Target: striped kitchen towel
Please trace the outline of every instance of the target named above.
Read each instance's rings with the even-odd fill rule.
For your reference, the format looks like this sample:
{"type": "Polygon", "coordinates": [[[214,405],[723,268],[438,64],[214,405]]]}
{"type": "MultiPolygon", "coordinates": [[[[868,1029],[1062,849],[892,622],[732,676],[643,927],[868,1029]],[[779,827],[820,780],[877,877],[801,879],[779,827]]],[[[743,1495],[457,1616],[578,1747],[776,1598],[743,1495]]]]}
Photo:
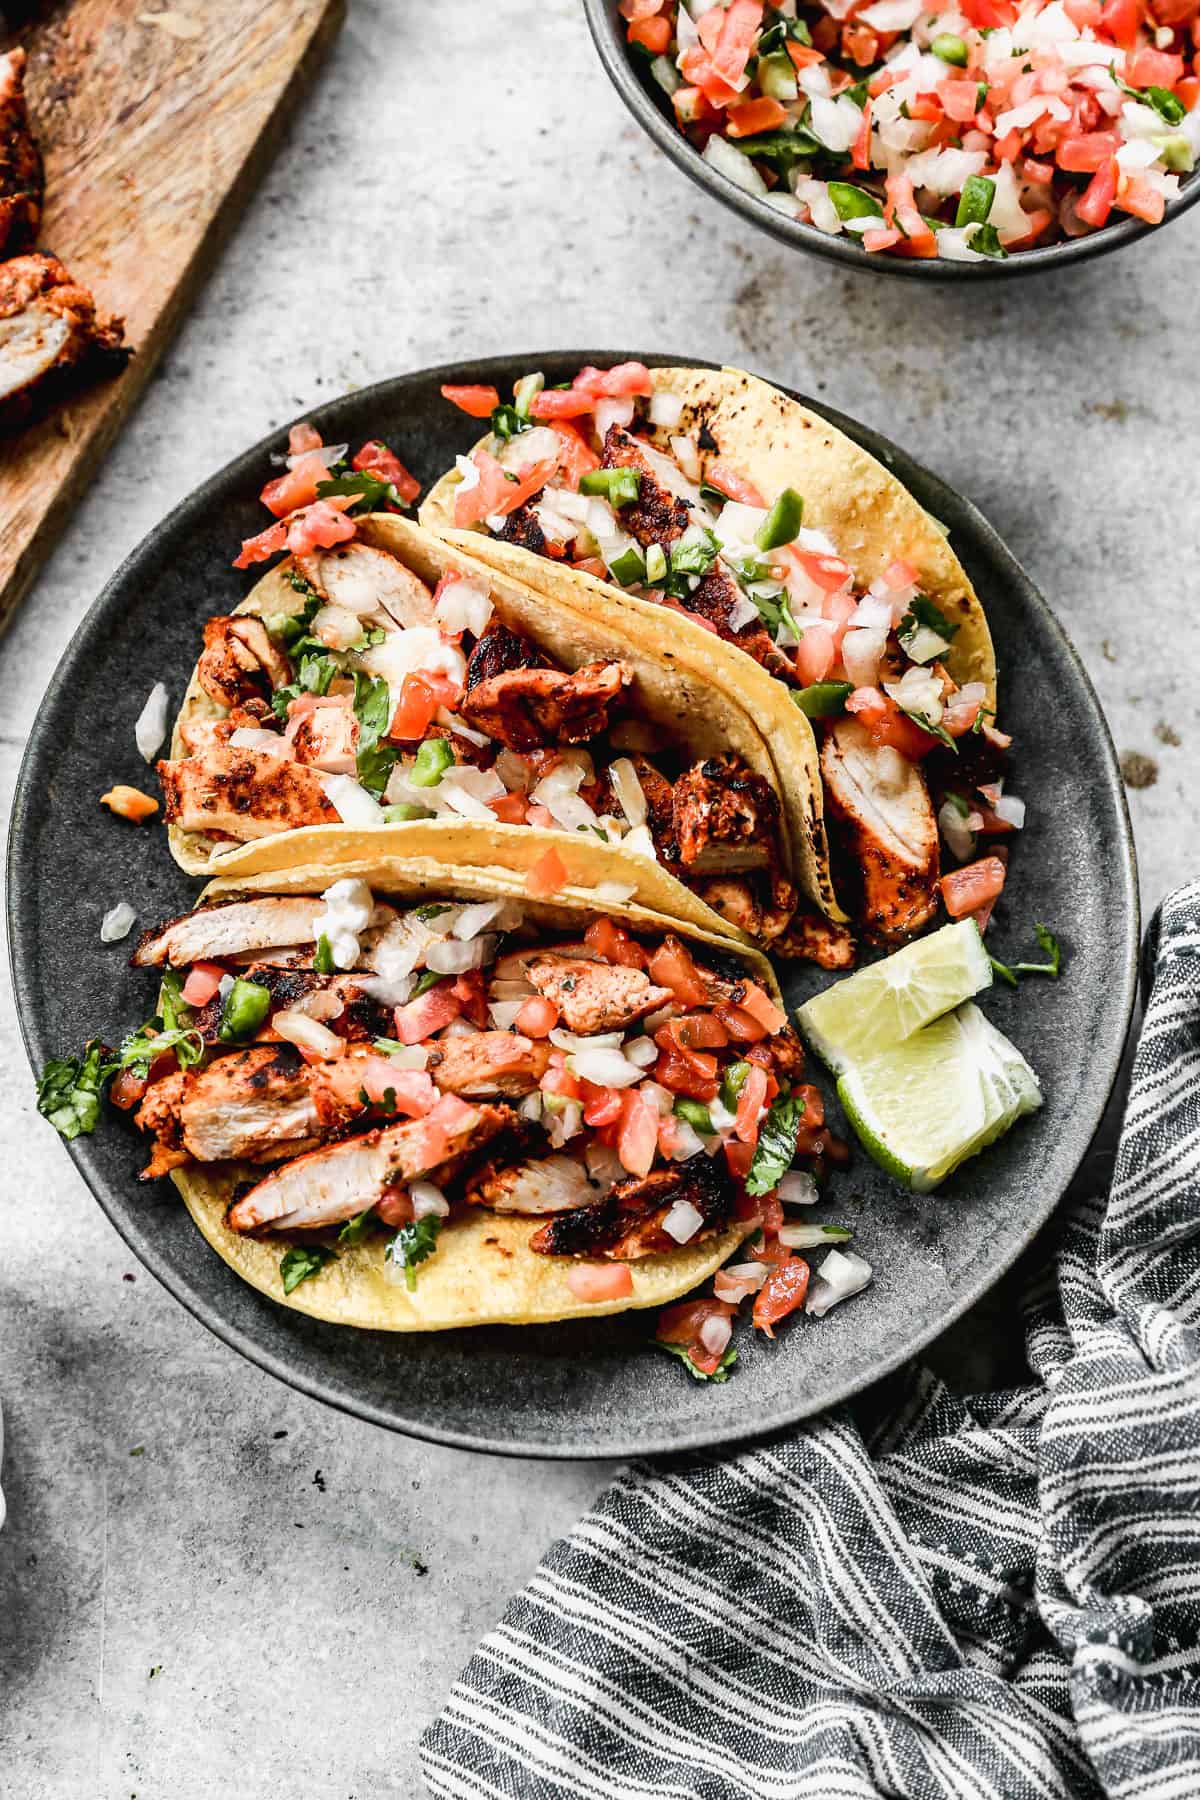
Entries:
{"type": "Polygon", "coordinates": [[[1068,1210],[1053,1266],[1027,1304],[1027,1351],[1036,1386],[964,1399],[918,1367],[864,1398],[755,1450],[627,1472],[548,1558],[475,1654],[422,1744],[424,1776],[437,1796],[534,1796],[538,1800],[864,1800],[867,1796],[968,1800],[1198,1800],[1200,1783],[1200,882],[1163,905],[1153,992],[1142,1031],[1111,1193],[1068,1210]]]}

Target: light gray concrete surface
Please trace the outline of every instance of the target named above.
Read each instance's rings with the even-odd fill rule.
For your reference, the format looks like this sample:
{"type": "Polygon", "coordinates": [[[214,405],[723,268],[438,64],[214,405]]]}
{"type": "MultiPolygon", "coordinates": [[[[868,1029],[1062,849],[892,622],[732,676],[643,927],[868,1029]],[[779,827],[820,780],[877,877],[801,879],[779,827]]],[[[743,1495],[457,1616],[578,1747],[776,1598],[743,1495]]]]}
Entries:
{"type": "MultiPolygon", "coordinates": [[[[576,0],[440,0],[439,5],[352,0],[349,24],[274,169],[4,646],[0,771],[7,800],[38,698],[83,609],[122,556],[192,487],[274,423],[353,385],[450,357],[578,343],[636,343],[730,359],[818,394],[894,436],[984,507],[1057,609],[1097,684],[1120,750],[1141,755],[1131,799],[1147,905],[1197,868],[1194,844],[1200,650],[1194,474],[1200,449],[1200,368],[1193,339],[1200,214],[1119,258],[1020,286],[941,291],[849,275],[776,246],[708,201],[644,142],[600,72],[576,0]]],[[[0,1357],[10,1521],[0,1540],[0,1791],[10,1800],[319,1800],[421,1792],[414,1744],[471,1647],[548,1545],[598,1491],[605,1469],[489,1461],[399,1440],[296,1396],[216,1342],[136,1268],[40,1120],[10,1006],[1,1021],[0,1357]]]]}

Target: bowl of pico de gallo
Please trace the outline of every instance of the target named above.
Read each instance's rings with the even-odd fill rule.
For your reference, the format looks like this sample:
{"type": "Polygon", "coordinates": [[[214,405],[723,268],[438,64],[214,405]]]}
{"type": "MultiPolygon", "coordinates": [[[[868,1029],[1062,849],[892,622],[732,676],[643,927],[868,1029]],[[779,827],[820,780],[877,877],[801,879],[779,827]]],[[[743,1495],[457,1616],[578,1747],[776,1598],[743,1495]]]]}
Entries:
{"type": "Polygon", "coordinates": [[[604,68],[642,127],[687,175],[748,220],[798,248],[874,272],[948,279],[979,279],[1055,268],[1126,245],[1182,214],[1200,195],[1200,0],[827,0],[584,0],[604,68]]]}

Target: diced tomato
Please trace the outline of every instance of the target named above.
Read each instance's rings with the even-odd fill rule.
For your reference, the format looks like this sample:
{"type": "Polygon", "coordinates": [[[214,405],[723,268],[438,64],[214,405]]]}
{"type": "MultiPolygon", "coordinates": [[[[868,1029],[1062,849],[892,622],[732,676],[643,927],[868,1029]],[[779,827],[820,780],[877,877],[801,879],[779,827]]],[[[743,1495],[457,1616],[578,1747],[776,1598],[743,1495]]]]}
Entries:
{"type": "Polygon", "coordinates": [[[653,380],[646,365],[636,362],[626,362],[605,370],[586,365],[574,379],[573,389],[597,399],[631,398],[638,396],[649,397],[653,392],[653,380]]]}
{"type": "Polygon", "coordinates": [[[526,893],[535,898],[550,898],[559,894],[568,883],[568,871],[557,850],[551,848],[531,866],[526,875],[525,884],[526,893]]]}
{"type": "Polygon", "coordinates": [[[527,1037],[537,1039],[545,1038],[558,1022],[558,1010],[554,1003],[542,996],[534,996],[524,1002],[515,1017],[514,1022],[517,1032],[527,1037]]]}
{"type": "Polygon", "coordinates": [[[793,1096],[803,1102],[803,1124],[805,1128],[820,1129],[825,1121],[824,1099],[820,1089],[814,1085],[802,1084],[792,1090],[793,1096]]]}
{"type": "Polygon", "coordinates": [[[651,981],[658,985],[667,987],[684,1006],[691,1008],[704,1007],[708,997],[705,985],[698,974],[692,957],[680,939],[669,934],[650,958],[648,969],[651,981]]]}
{"type": "Polygon", "coordinates": [[[938,123],[943,116],[943,109],[939,99],[935,93],[924,93],[918,95],[907,103],[907,109],[910,117],[923,122],[938,123]]]}
{"type": "Polygon", "coordinates": [[[920,258],[937,257],[936,235],[925,222],[916,204],[911,175],[904,173],[894,173],[887,176],[885,183],[886,196],[884,214],[886,224],[900,229],[904,235],[906,254],[920,258]]]}
{"type": "Polygon", "coordinates": [[[389,1096],[394,1096],[395,1112],[411,1118],[423,1117],[431,1112],[440,1097],[429,1074],[419,1070],[397,1068],[388,1057],[380,1055],[368,1058],[355,1072],[355,1078],[372,1103],[385,1108],[391,1104],[389,1096]]]}
{"type": "Polygon", "coordinates": [[[816,625],[805,627],[795,650],[795,667],[801,685],[805,687],[824,681],[837,661],[837,647],[832,630],[816,625]]]}
{"type": "Polygon", "coordinates": [[[539,421],[570,420],[590,414],[595,408],[595,397],[576,388],[566,389],[544,389],[534,396],[529,407],[530,417],[539,421]]]}
{"type": "Polygon", "coordinates": [[[1131,51],[1135,49],[1143,11],[1141,0],[1108,0],[1101,9],[1100,31],[1123,49],[1131,51]]]}
{"type": "Polygon", "coordinates": [[[481,419],[489,417],[501,404],[496,387],[479,385],[442,385],[441,392],[443,397],[472,417],[481,419]]]}
{"type": "Polygon", "coordinates": [[[1127,61],[1124,78],[1129,85],[1139,88],[1159,86],[1172,90],[1184,74],[1184,60],[1181,55],[1144,47],[1137,50],[1127,61]]]}
{"type": "Polygon", "coordinates": [[[756,1296],[752,1314],[753,1324],[769,1337],[774,1337],[773,1326],[804,1304],[809,1282],[809,1264],[805,1258],[793,1255],[778,1264],[756,1296]]]}
{"type": "Polygon", "coordinates": [[[967,123],[974,118],[978,109],[978,87],[974,81],[960,80],[951,78],[940,83],[937,91],[947,118],[959,123],[967,123]]]}
{"type": "Polygon", "coordinates": [[[862,241],[867,251],[881,252],[896,247],[904,241],[902,235],[897,228],[876,228],[869,229],[862,234],[862,241]]]}
{"type": "Polygon", "coordinates": [[[149,1083],[147,1077],[137,1075],[132,1069],[126,1068],[119,1071],[113,1080],[108,1092],[108,1097],[112,1104],[122,1110],[130,1110],[141,1103],[145,1096],[149,1083]]]}
{"type": "Polygon", "coordinates": [[[591,1127],[600,1128],[616,1124],[621,1118],[623,1111],[624,1090],[597,1085],[585,1080],[581,1084],[584,1122],[591,1127]]]}
{"type": "Polygon", "coordinates": [[[1136,178],[1119,182],[1115,204],[1118,208],[1151,224],[1160,224],[1165,212],[1165,196],[1143,179],[1136,178]]]}
{"type": "Polygon", "coordinates": [[[629,42],[639,44],[654,55],[661,55],[667,50],[671,39],[671,28],[669,20],[662,16],[653,16],[632,22],[628,27],[627,36],[629,42]]]}
{"type": "Polygon", "coordinates": [[[658,1342],[685,1347],[690,1361],[701,1372],[710,1376],[718,1369],[724,1351],[716,1355],[704,1346],[700,1334],[702,1327],[712,1318],[732,1320],[736,1312],[735,1305],[717,1298],[702,1297],[678,1303],[664,1310],[658,1320],[656,1335],[658,1342]]]}
{"type": "Polygon", "coordinates": [[[697,34],[703,46],[710,56],[715,53],[720,37],[724,16],[724,4],[707,7],[697,21],[697,34]]]}
{"type": "Polygon", "coordinates": [[[560,445],[557,474],[560,483],[576,491],[583,474],[599,467],[600,459],[590,447],[580,431],[565,418],[550,420],[550,427],[559,439],[560,445]]]}
{"type": "Polygon", "coordinates": [[[732,0],[725,12],[713,57],[714,69],[721,78],[733,85],[737,84],[744,73],[762,25],[763,7],[759,0],[732,0]]]}
{"type": "Polygon", "coordinates": [[[186,1004],[193,1007],[204,1007],[215,995],[226,972],[222,966],[215,962],[200,961],[194,964],[181,990],[181,997],[186,1004]]]}
{"type": "Polygon", "coordinates": [[[661,11],[664,0],[619,0],[617,10],[626,21],[634,22],[651,17],[661,11]]]}
{"type": "Polygon", "coordinates": [[[789,118],[785,107],[773,98],[762,96],[729,107],[726,118],[726,132],[730,138],[741,138],[776,129],[789,118]]]}
{"type": "Polygon", "coordinates": [[[791,552],[809,580],[815,585],[826,592],[834,592],[841,589],[852,577],[852,571],[849,565],[838,556],[804,550],[792,545],[791,552]]]}
{"type": "MultiPolygon", "coordinates": [[[[729,1172],[737,1181],[744,1181],[749,1172],[754,1155],[755,1145],[743,1143],[735,1137],[724,1140],[724,1151],[729,1172]]],[[[756,1199],[745,1197],[745,1207],[739,1206],[736,1216],[743,1218],[758,1216],[760,1202],[756,1199]]]]}
{"type": "Polygon", "coordinates": [[[843,26],[841,34],[841,44],[844,55],[861,69],[871,68],[879,60],[879,39],[874,30],[860,24],[849,23],[843,26]]]}
{"type": "Polygon", "coordinates": [[[1102,10],[1101,0],[1064,0],[1064,10],[1071,21],[1081,33],[1088,28],[1094,30],[1099,26],[1102,10]]]}
{"type": "Polygon", "coordinates": [[[1015,21],[1018,7],[1009,0],[961,0],[960,10],[970,23],[980,30],[993,29],[1010,25],[1015,21]]]}
{"type": "Polygon", "coordinates": [[[457,1131],[463,1127],[475,1110],[472,1104],[463,1101],[456,1096],[446,1094],[441,1096],[429,1117],[430,1122],[449,1132],[457,1131]]]}
{"type": "Polygon", "coordinates": [[[518,477],[511,479],[499,462],[488,452],[480,448],[472,453],[472,460],[480,475],[479,481],[472,487],[455,489],[454,522],[458,528],[468,528],[495,514],[506,515],[515,510],[550,481],[555,473],[555,463],[542,462],[523,469],[518,477]]]}
{"type": "Polygon", "coordinates": [[[395,488],[401,500],[410,503],[415,500],[420,492],[421,484],[386,445],[380,440],[370,440],[361,447],[352,459],[352,467],[355,471],[373,474],[380,480],[390,482],[395,488]]]}
{"type": "Polygon", "coordinates": [[[375,1212],[382,1222],[394,1230],[413,1221],[414,1215],[409,1190],[398,1182],[386,1186],[375,1206],[375,1212]]]}
{"type": "Polygon", "coordinates": [[[287,522],[282,520],[242,542],[241,551],[231,566],[237,568],[244,568],[266,561],[287,547],[287,522]]]}
{"type": "Polygon", "coordinates": [[[890,745],[910,760],[918,761],[936,746],[937,740],[905,715],[892,699],[876,688],[860,688],[851,693],[846,702],[846,710],[857,719],[877,742],[890,745]]]}
{"type": "Polygon", "coordinates": [[[580,559],[569,565],[576,569],[589,574],[599,579],[605,579],[607,575],[607,567],[600,558],[593,557],[580,559]]]}
{"type": "Polygon", "coordinates": [[[480,1030],[488,1024],[488,1007],[485,975],[480,967],[461,972],[454,980],[451,990],[460,1005],[462,1015],[480,1030]]]}
{"type": "Polygon", "coordinates": [[[1194,111],[1200,101],[1200,76],[1187,76],[1176,85],[1176,96],[1188,112],[1194,111]]]}
{"type": "Polygon", "coordinates": [[[673,1093],[706,1102],[713,1100],[719,1091],[716,1057],[706,1052],[692,1051],[683,1048],[661,1032],[654,1038],[661,1051],[653,1071],[655,1081],[673,1093]]]}
{"type": "Polygon", "coordinates": [[[266,484],[260,494],[261,501],[273,515],[280,518],[315,501],[317,484],[328,478],[328,470],[321,456],[314,451],[303,454],[289,470],[266,484]]]}
{"type": "Polygon", "coordinates": [[[100,804],[107,806],[111,813],[134,823],[140,823],[157,813],[160,802],[141,790],[125,784],[118,784],[100,797],[100,804]]]}
{"type": "Polygon", "coordinates": [[[851,149],[851,158],[852,166],[863,171],[869,170],[871,163],[870,151],[871,143],[872,104],[869,97],[864,105],[862,123],[851,149]]]}
{"type": "Polygon", "coordinates": [[[414,671],[404,676],[397,705],[386,734],[388,740],[407,743],[423,740],[440,707],[453,707],[462,693],[459,685],[443,674],[427,671],[414,671]]]}
{"type": "Polygon", "coordinates": [[[500,822],[507,824],[522,825],[528,822],[528,803],[524,794],[516,792],[490,798],[485,802],[500,822]]]}
{"type": "Polygon", "coordinates": [[[345,507],[353,503],[354,496],[336,496],[320,500],[293,515],[287,524],[286,545],[293,554],[303,554],[317,548],[328,548],[353,538],[356,532],[355,521],[345,516],[345,507]]]}
{"type": "Polygon", "coordinates": [[[598,1303],[625,1298],[633,1292],[632,1272],[627,1264],[613,1262],[601,1265],[582,1263],[574,1264],[566,1273],[566,1284],[576,1298],[587,1303],[598,1303]]]}
{"type": "Polygon", "coordinates": [[[769,1036],[777,1034],[787,1023],[787,1014],[773,1002],[765,991],[754,982],[746,982],[741,1007],[755,1018],[769,1036]]]}
{"type": "Polygon", "coordinates": [[[619,926],[610,917],[601,917],[590,923],[584,934],[584,941],[605,962],[641,969],[645,969],[647,962],[646,952],[624,927],[619,926]]]}
{"type": "Polygon", "coordinates": [[[658,1108],[651,1099],[635,1087],[624,1091],[622,1116],[616,1144],[617,1154],[622,1166],[631,1174],[646,1175],[653,1164],[658,1142],[658,1108]]]}
{"type": "Polygon", "coordinates": [[[757,1142],[761,1114],[765,1105],[768,1085],[766,1072],[756,1064],[751,1064],[738,1098],[734,1129],[735,1135],[741,1142],[752,1145],[757,1142]]]}
{"type": "Polygon", "coordinates": [[[302,421],[290,427],[288,441],[288,456],[297,456],[322,447],[323,440],[319,431],[310,422],[302,421]]]}
{"type": "Polygon", "coordinates": [[[1103,131],[1064,137],[1056,147],[1056,159],[1060,168],[1068,172],[1095,173],[1114,157],[1122,141],[1116,132],[1103,131]]]}
{"type": "Polygon", "coordinates": [[[1119,167],[1114,156],[1102,164],[1097,170],[1086,188],[1075,204],[1076,215],[1084,224],[1098,228],[1106,223],[1116,197],[1119,167]]]}
{"type": "Polygon", "coordinates": [[[580,1101],[583,1096],[583,1087],[580,1081],[565,1065],[565,1055],[560,1051],[553,1051],[549,1065],[542,1076],[539,1085],[543,1093],[556,1094],[565,1099],[580,1101]]]}
{"type": "Polygon", "coordinates": [[[998,857],[990,856],[945,874],[939,883],[946,908],[951,918],[958,919],[974,913],[997,898],[1003,887],[1006,873],[1005,866],[998,857]]]}
{"type": "Polygon", "coordinates": [[[696,124],[709,117],[716,117],[701,87],[693,85],[684,85],[677,88],[671,98],[671,103],[678,123],[683,129],[696,124]]]}
{"type": "Polygon", "coordinates": [[[756,487],[721,459],[717,459],[709,467],[706,477],[709,484],[724,493],[728,498],[753,507],[765,507],[767,502],[756,487]]]}
{"type": "Polygon", "coordinates": [[[902,72],[885,66],[872,75],[868,83],[868,96],[874,99],[893,86],[902,79],[902,72]]]}
{"type": "Polygon", "coordinates": [[[714,1014],[709,1012],[692,1012],[671,1020],[660,1027],[656,1042],[661,1038],[683,1050],[696,1051],[724,1048],[729,1042],[728,1032],[714,1014]]]}
{"type": "Polygon", "coordinates": [[[443,981],[416,998],[396,1008],[394,1014],[396,1034],[400,1042],[406,1045],[417,1044],[443,1028],[460,1015],[461,1007],[449,982],[443,981]]]}
{"type": "Polygon", "coordinates": [[[982,699],[965,701],[954,699],[946,704],[940,723],[950,736],[956,738],[964,735],[973,729],[983,703],[982,699]]]}
{"type": "Polygon", "coordinates": [[[1041,162],[1028,155],[1023,160],[1022,171],[1025,181],[1036,184],[1048,184],[1052,182],[1055,174],[1054,164],[1041,162]]]}
{"type": "Polygon", "coordinates": [[[548,808],[538,803],[529,803],[525,823],[539,829],[556,829],[556,823],[548,808]]]}
{"type": "Polygon", "coordinates": [[[715,1015],[723,1025],[734,1042],[742,1044],[759,1042],[768,1035],[762,1024],[751,1012],[728,1000],[718,1001],[714,1009],[715,1015]]]}

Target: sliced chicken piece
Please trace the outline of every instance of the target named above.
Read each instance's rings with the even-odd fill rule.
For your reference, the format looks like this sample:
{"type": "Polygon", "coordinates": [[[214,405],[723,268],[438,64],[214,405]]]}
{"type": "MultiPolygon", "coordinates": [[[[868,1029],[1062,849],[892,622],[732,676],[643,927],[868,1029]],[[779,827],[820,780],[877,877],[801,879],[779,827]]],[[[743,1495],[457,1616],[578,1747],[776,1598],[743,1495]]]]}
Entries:
{"type": "Polygon", "coordinates": [[[325,907],[321,896],[269,896],[208,905],[144,932],[131,959],[133,966],[184,968],[199,960],[221,960],[246,953],[316,942],[315,920],[325,907]]]}
{"type": "Polygon", "coordinates": [[[248,615],[211,616],[204,625],[204,648],[197,667],[197,680],[204,692],[218,704],[232,710],[251,700],[269,701],[274,689],[291,681],[291,669],[288,660],[274,645],[261,619],[248,615]]]}
{"type": "Polygon", "coordinates": [[[234,1204],[227,1217],[234,1230],[249,1231],[267,1227],[278,1230],[310,1229],[347,1220],[374,1204],[391,1183],[409,1183],[441,1166],[447,1155],[457,1158],[485,1143],[504,1128],[508,1120],[507,1108],[487,1106],[462,1108],[452,1124],[438,1125],[433,1116],[378,1129],[302,1156],[270,1174],[234,1204]]]}
{"type": "Polygon", "coordinates": [[[730,624],[730,615],[743,598],[741,590],[732,575],[718,563],[702,579],[696,588],[680,603],[712,624],[722,638],[737,645],[775,677],[793,686],[798,684],[794,665],[779,648],[761,623],[748,623],[735,629],[730,624]]]}
{"type": "Polygon", "coordinates": [[[809,960],[828,970],[847,970],[853,968],[856,958],[855,940],[848,927],[835,923],[816,913],[798,911],[793,916],[786,930],[775,940],[774,953],[783,958],[809,960]]]}
{"type": "Polygon", "coordinates": [[[387,552],[363,542],[351,542],[330,550],[316,551],[296,557],[294,561],[307,582],[332,603],[362,617],[382,608],[401,627],[434,623],[434,598],[430,590],[411,569],[387,552]]]}
{"type": "Polygon", "coordinates": [[[638,499],[620,509],[620,524],[644,547],[654,543],[667,548],[683,535],[691,522],[691,508],[685,496],[672,492],[666,481],[663,467],[637,438],[621,426],[611,425],[605,436],[601,464],[605,468],[634,468],[641,473],[638,499]]]}
{"type": "Polygon", "coordinates": [[[497,1212],[530,1215],[552,1214],[592,1205],[598,1197],[582,1163],[573,1157],[563,1154],[534,1159],[500,1168],[489,1167],[471,1180],[464,1193],[468,1203],[487,1207],[497,1212]]]}
{"type": "Polygon", "coordinates": [[[469,692],[486,680],[514,669],[549,667],[546,659],[529,638],[494,620],[477,641],[468,661],[465,686],[469,692]]]}
{"type": "Polygon", "coordinates": [[[733,1198],[732,1188],[721,1167],[702,1153],[686,1162],[652,1170],[646,1177],[631,1177],[616,1184],[598,1204],[554,1215],[530,1237],[530,1249],[546,1255],[582,1255],[628,1261],[681,1248],[679,1242],[663,1229],[663,1221],[672,1207],[681,1200],[691,1203],[702,1216],[689,1245],[703,1240],[728,1221],[733,1198]]]}
{"type": "Polygon", "coordinates": [[[672,999],[671,989],[654,985],[643,971],[629,967],[568,957],[550,951],[526,958],[525,971],[534,988],[556,1005],[563,1026],[571,1033],[585,1036],[622,1029],[672,999]]]}
{"type": "Polygon", "coordinates": [[[350,706],[319,706],[289,723],[286,735],[295,758],[301,764],[310,765],[328,773],[355,774],[359,729],[358,722],[350,706]]]}
{"type": "Polygon", "coordinates": [[[561,560],[567,553],[570,545],[548,540],[532,503],[526,503],[505,516],[499,536],[503,541],[517,545],[539,555],[561,560]]]}
{"type": "MultiPolygon", "coordinates": [[[[236,729],[275,729],[278,724],[268,702],[256,699],[236,707],[224,717],[193,718],[182,721],[179,726],[180,739],[188,754],[195,755],[227,744],[236,729]]],[[[280,754],[287,754],[287,746],[279,733],[280,754]]]]}
{"type": "Polygon", "coordinates": [[[920,930],[936,912],[939,863],[937,824],[922,770],[888,747],[880,746],[856,720],[840,720],[827,734],[821,753],[821,766],[830,819],[853,876],[855,913],[866,932],[887,941],[903,940],[920,930]]]}
{"type": "Polygon", "coordinates": [[[156,767],[165,796],[165,820],[189,832],[220,833],[239,841],[247,841],[303,826],[338,822],[340,816],[325,795],[319,770],[259,751],[225,746],[178,761],[160,761],[156,767]]]}
{"type": "Polygon", "coordinates": [[[544,746],[583,743],[607,731],[609,709],[632,680],[632,673],[620,662],[586,664],[571,675],[559,669],[527,667],[511,669],[481,681],[465,694],[459,709],[468,722],[514,751],[527,752],[544,746]]]}
{"type": "Polygon", "coordinates": [[[722,873],[728,870],[767,866],[770,860],[779,825],[779,800],[764,777],[753,773],[731,755],[709,759],[690,768],[675,782],[673,790],[673,819],[682,864],[694,873],[722,873]]]}
{"type": "Polygon", "coordinates": [[[719,877],[696,881],[692,884],[697,895],[726,921],[755,940],[760,940],[763,934],[763,909],[753,884],[747,880],[734,877],[719,877]]]}
{"type": "Polygon", "coordinates": [[[514,1098],[533,1092],[549,1064],[549,1044],[504,1031],[481,1031],[473,1034],[439,1039],[432,1050],[427,1066],[434,1083],[441,1091],[471,1099],[514,1098]]]}
{"type": "Polygon", "coordinates": [[[16,255],[36,242],[44,193],[44,175],[41,155],[31,130],[24,92],[25,50],[17,48],[0,55],[0,257],[16,255]]]}
{"type": "Polygon", "coordinates": [[[123,321],[110,318],[98,319],[91,291],[75,281],[56,257],[32,252],[0,264],[0,431],[22,425],[38,408],[60,396],[73,377],[124,367],[123,321]]]}
{"type": "Polygon", "coordinates": [[[220,1057],[203,1070],[187,1072],[152,1085],[137,1114],[137,1124],[200,1163],[234,1160],[268,1160],[321,1141],[326,1131],[315,1103],[309,1069],[292,1044],[252,1045],[220,1057]]]}

